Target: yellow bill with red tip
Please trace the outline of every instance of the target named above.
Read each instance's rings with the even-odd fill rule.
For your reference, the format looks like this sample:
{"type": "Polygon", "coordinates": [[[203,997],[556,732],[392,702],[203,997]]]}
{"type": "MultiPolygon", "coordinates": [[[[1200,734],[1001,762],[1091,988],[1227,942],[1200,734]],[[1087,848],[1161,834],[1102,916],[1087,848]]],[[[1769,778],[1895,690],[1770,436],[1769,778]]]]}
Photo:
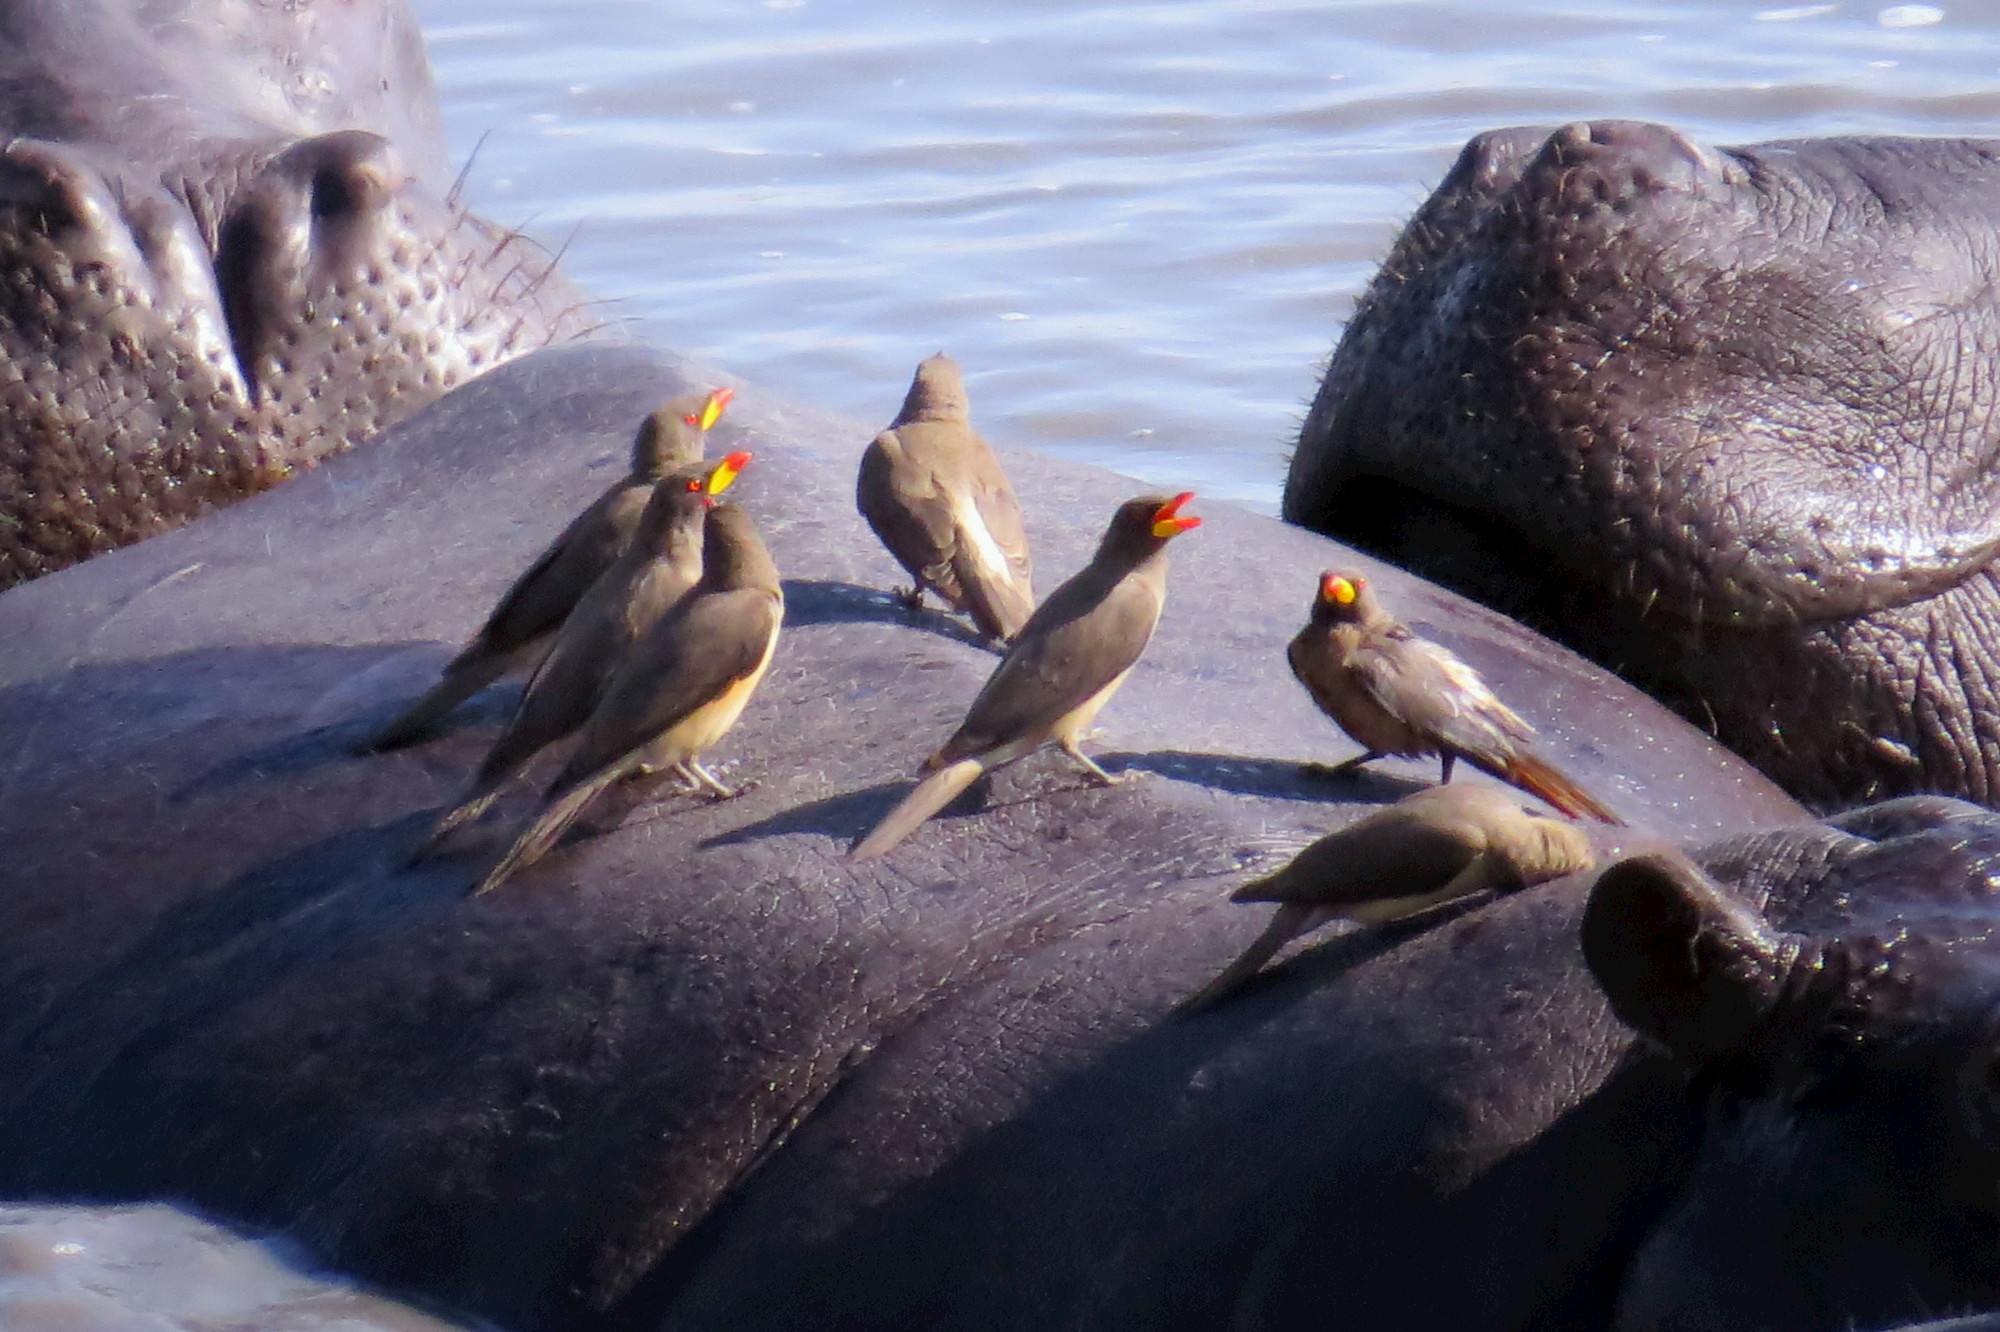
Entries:
{"type": "Polygon", "coordinates": [[[734,396],[734,389],[723,387],[712,391],[698,414],[691,414],[684,418],[685,423],[703,430],[709,429],[720,420],[727,406],[734,396]]]}
{"type": "Polygon", "coordinates": [[[1324,571],[1320,580],[1320,598],[1327,603],[1345,606],[1354,604],[1363,581],[1324,571]]]}
{"type": "Polygon", "coordinates": [[[1194,492],[1183,492],[1155,510],[1151,531],[1156,538],[1165,539],[1178,535],[1201,525],[1202,519],[1194,515],[1181,516],[1179,510],[1195,498],[1194,492]]]}
{"type": "Polygon", "coordinates": [[[727,455],[719,461],[709,474],[705,487],[707,493],[712,496],[721,494],[731,486],[743,469],[752,460],[751,452],[739,451],[727,455]]]}

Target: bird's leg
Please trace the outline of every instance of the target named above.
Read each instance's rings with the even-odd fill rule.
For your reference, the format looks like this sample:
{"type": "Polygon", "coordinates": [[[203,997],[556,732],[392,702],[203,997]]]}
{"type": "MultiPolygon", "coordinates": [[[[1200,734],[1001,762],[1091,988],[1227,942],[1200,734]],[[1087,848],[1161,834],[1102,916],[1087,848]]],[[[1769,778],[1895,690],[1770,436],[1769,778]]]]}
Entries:
{"type": "Polygon", "coordinates": [[[1108,773],[1087,755],[1083,753],[1074,739],[1066,738],[1058,742],[1063,752],[1086,769],[1100,783],[1106,786],[1118,785],[1123,780],[1122,776],[1108,773]]]}
{"type": "Polygon", "coordinates": [[[1449,784],[1456,759],[1456,755],[1447,749],[1441,753],[1441,768],[1440,785],[1449,784]]]}
{"type": "Polygon", "coordinates": [[[1368,750],[1336,765],[1328,765],[1316,762],[1309,762],[1300,766],[1307,775],[1329,779],[1342,777],[1383,756],[1380,752],[1368,750]]]}
{"type": "Polygon", "coordinates": [[[691,759],[681,765],[684,772],[688,774],[699,784],[691,789],[696,790],[705,788],[717,799],[732,799],[754,787],[755,782],[744,782],[733,788],[724,785],[697,761],[691,759]]]}

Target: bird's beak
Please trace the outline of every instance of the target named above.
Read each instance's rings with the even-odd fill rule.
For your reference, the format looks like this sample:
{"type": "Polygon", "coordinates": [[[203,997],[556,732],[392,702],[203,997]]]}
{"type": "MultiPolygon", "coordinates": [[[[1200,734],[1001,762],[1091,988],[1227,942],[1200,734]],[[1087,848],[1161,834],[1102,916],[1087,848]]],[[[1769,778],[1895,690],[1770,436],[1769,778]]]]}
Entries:
{"type": "Polygon", "coordinates": [[[1200,526],[1203,520],[1197,516],[1181,516],[1179,510],[1195,498],[1194,492],[1183,492],[1156,510],[1152,522],[1152,535],[1162,540],[1170,538],[1200,526]]]}
{"type": "Polygon", "coordinates": [[[1348,606],[1354,603],[1358,595],[1358,590],[1351,580],[1343,576],[1330,572],[1321,574],[1319,595],[1322,601],[1332,605],[1348,606]]]}
{"type": "Polygon", "coordinates": [[[752,453],[739,451],[727,455],[718,462],[710,473],[705,485],[705,491],[711,497],[725,492],[734,482],[743,469],[752,459],[752,453]]]}
{"type": "Polygon", "coordinates": [[[734,390],[727,387],[715,389],[709,396],[698,418],[697,424],[704,430],[711,428],[722,416],[727,406],[734,397],[734,390]]]}

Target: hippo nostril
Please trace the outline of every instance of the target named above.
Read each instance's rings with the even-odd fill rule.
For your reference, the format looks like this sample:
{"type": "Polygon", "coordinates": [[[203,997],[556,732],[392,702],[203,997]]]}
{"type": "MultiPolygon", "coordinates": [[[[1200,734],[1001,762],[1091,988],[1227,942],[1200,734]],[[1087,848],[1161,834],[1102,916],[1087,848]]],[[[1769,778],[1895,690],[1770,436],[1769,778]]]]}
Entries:
{"type": "Polygon", "coordinates": [[[311,190],[311,212],[315,218],[324,218],[341,213],[358,211],[355,193],[346,177],[338,169],[324,168],[314,175],[311,190]]]}
{"type": "Polygon", "coordinates": [[[321,166],[313,175],[310,188],[310,211],[315,219],[371,212],[384,207],[395,192],[396,184],[381,163],[364,159],[329,163],[321,166]]]}
{"type": "Polygon", "coordinates": [[[104,216],[111,207],[100,181],[67,160],[54,146],[28,140],[16,140],[0,152],[0,207],[19,207],[36,213],[41,231],[51,234],[85,224],[93,218],[104,216]]]}

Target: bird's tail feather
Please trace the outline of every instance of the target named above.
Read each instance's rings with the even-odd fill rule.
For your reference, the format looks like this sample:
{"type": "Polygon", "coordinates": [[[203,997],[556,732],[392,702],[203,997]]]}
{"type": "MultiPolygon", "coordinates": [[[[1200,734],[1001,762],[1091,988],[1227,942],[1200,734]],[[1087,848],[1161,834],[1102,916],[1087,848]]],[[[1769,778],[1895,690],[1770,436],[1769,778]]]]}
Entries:
{"type": "Polygon", "coordinates": [[[474,896],[490,892],[519,870],[532,865],[545,855],[597,797],[626,773],[624,767],[615,764],[598,772],[552,799],[518,836],[508,851],[475,889],[474,896]]]}
{"type": "Polygon", "coordinates": [[[437,721],[463,701],[483,689],[504,674],[512,660],[504,655],[477,658],[460,665],[453,663],[439,682],[361,746],[362,752],[378,752],[402,747],[415,741],[437,721]]]}
{"type": "Polygon", "coordinates": [[[1180,1005],[1182,1013],[1194,1013],[1212,1006],[1231,996],[1262,969],[1265,964],[1292,939],[1334,918],[1337,913],[1313,905],[1287,902],[1279,906],[1266,930],[1234,961],[1207,985],[1180,1005]]]}
{"type": "Polygon", "coordinates": [[[409,863],[414,864],[430,855],[452,831],[480,817],[497,799],[505,782],[501,782],[475,789],[436,822],[425,839],[411,854],[409,863]]]}
{"type": "Polygon", "coordinates": [[[851,859],[869,859],[886,853],[970,786],[988,768],[984,756],[975,756],[949,764],[925,777],[904,798],[849,854],[851,859]]]}
{"type": "Polygon", "coordinates": [[[1571,818],[1590,817],[1610,825],[1622,826],[1624,821],[1572,779],[1548,762],[1530,754],[1518,754],[1509,759],[1504,766],[1490,767],[1475,760],[1467,759],[1491,775],[1535,796],[1571,818]]]}

